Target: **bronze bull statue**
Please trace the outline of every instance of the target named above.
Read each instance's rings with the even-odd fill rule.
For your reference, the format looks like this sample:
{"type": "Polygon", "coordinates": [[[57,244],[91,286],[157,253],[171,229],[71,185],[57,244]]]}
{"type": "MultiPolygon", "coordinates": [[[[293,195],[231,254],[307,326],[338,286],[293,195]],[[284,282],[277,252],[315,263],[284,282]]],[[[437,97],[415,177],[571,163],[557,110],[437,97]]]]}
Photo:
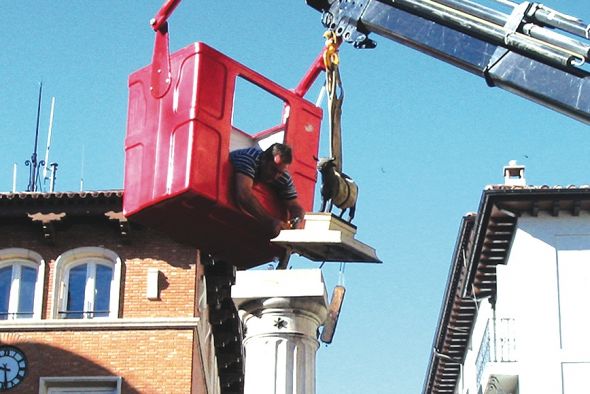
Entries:
{"type": "Polygon", "coordinates": [[[317,168],[321,175],[322,180],[321,191],[321,195],[322,201],[320,211],[325,212],[331,212],[333,205],[341,209],[339,217],[342,218],[345,211],[348,209],[348,222],[350,223],[354,217],[356,208],[356,204],[358,193],[358,187],[354,180],[345,174],[337,171],[333,158],[322,158],[318,160],[317,168]]]}

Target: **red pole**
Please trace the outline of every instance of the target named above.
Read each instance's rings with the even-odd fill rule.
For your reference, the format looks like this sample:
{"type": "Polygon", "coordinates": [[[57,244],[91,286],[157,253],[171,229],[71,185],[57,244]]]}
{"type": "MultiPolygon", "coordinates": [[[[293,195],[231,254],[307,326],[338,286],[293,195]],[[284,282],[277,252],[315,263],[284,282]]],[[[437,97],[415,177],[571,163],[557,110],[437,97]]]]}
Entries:
{"type": "Polygon", "coordinates": [[[180,2],[182,0],[167,0],[158,12],[150,22],[154,30],[157,31],[164,25],[171,14],[180,2]]]}
{"type": "Polygon", "coordinates": [[[321,72],[325,70],[324,61],[324,52],[327,50],[324,48],[316,58],[306,73],[297,86],[294,90],[295,94],[301,97],[303,97],[311,87],[321,72]]]}

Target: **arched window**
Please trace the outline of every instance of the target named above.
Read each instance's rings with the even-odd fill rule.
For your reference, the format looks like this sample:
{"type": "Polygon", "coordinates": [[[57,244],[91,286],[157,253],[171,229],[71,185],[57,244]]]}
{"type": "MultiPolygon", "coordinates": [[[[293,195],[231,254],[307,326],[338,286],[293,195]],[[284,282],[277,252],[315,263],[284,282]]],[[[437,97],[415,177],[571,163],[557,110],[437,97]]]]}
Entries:
{"type": "Polygon", "coordinates": [[[86,319],[110,317],[114,318],[118,317],[121,267],[121,261],[115,253],[107,249],[96,247],[86,247],[67,251],[56,260],[56,273],[55,278],[56,282],[53,313],[55,318],[66,319],[86,319]]]}
{"type": "Polygon", "coordinates": [[[26,249],[16,248],[0,249],[0,320],[24,319],[29,318],[40,318],[43,293],[43,284],[45,264],[41,256],[34,252],[26,249]]]}

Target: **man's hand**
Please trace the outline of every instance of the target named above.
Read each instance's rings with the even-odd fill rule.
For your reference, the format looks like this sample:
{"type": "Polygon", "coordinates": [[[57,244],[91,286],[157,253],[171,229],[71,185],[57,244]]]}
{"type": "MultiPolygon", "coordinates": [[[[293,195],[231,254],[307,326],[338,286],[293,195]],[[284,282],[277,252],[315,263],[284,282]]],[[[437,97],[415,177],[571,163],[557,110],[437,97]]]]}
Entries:
{"type": "Polygon", "coordinates": [[[289,223],[289,222],[282,221],[277,219],[276,218],[273,222],[272,227],[272,234],[271,238],[273,238],[279,235],[280,231],[283,230],[290,229],[291,227],[289,223]]]}
{"type": "Polygon", "coordinates": [[[294,229],[298,229],[302,228],[303,224],[304,215],[305,213],[303,209],[299,203],[297,198],[286,201],[286,206],[288,210],[290,215],[289,228],[294,229]]]}
{"type": "Polygon", "coordinates": [[[290,229],[295,229],[300,228],[302,219],[300,217],[296,217],[288,221],[290,229]]]}

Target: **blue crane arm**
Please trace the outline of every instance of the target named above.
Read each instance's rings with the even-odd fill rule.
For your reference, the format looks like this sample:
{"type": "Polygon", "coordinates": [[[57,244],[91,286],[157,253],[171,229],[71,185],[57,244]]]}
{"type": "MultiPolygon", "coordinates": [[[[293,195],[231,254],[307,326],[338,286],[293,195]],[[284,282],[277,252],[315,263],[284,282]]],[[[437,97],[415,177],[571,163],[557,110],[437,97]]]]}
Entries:
{"type": "Polygon", "coordinates": [[[489,86],[497,86],[586,123],[590,125],[590,74],[585,67],[590,55],[590,27],[578,19],[558,12],[536,3],[526,2],[519,4],[506,0],[496,0],[509,5],[510,12],[506,12],[468,0],[367,0],[363,1],[337,0],[306,0],[307,4],[323,13],[322,20],[324,25],[346,41],[359,48],[373,48],[377,44],[368,36],[372,33],[394,40],[480,76],[484,78],[489,86]]]}

